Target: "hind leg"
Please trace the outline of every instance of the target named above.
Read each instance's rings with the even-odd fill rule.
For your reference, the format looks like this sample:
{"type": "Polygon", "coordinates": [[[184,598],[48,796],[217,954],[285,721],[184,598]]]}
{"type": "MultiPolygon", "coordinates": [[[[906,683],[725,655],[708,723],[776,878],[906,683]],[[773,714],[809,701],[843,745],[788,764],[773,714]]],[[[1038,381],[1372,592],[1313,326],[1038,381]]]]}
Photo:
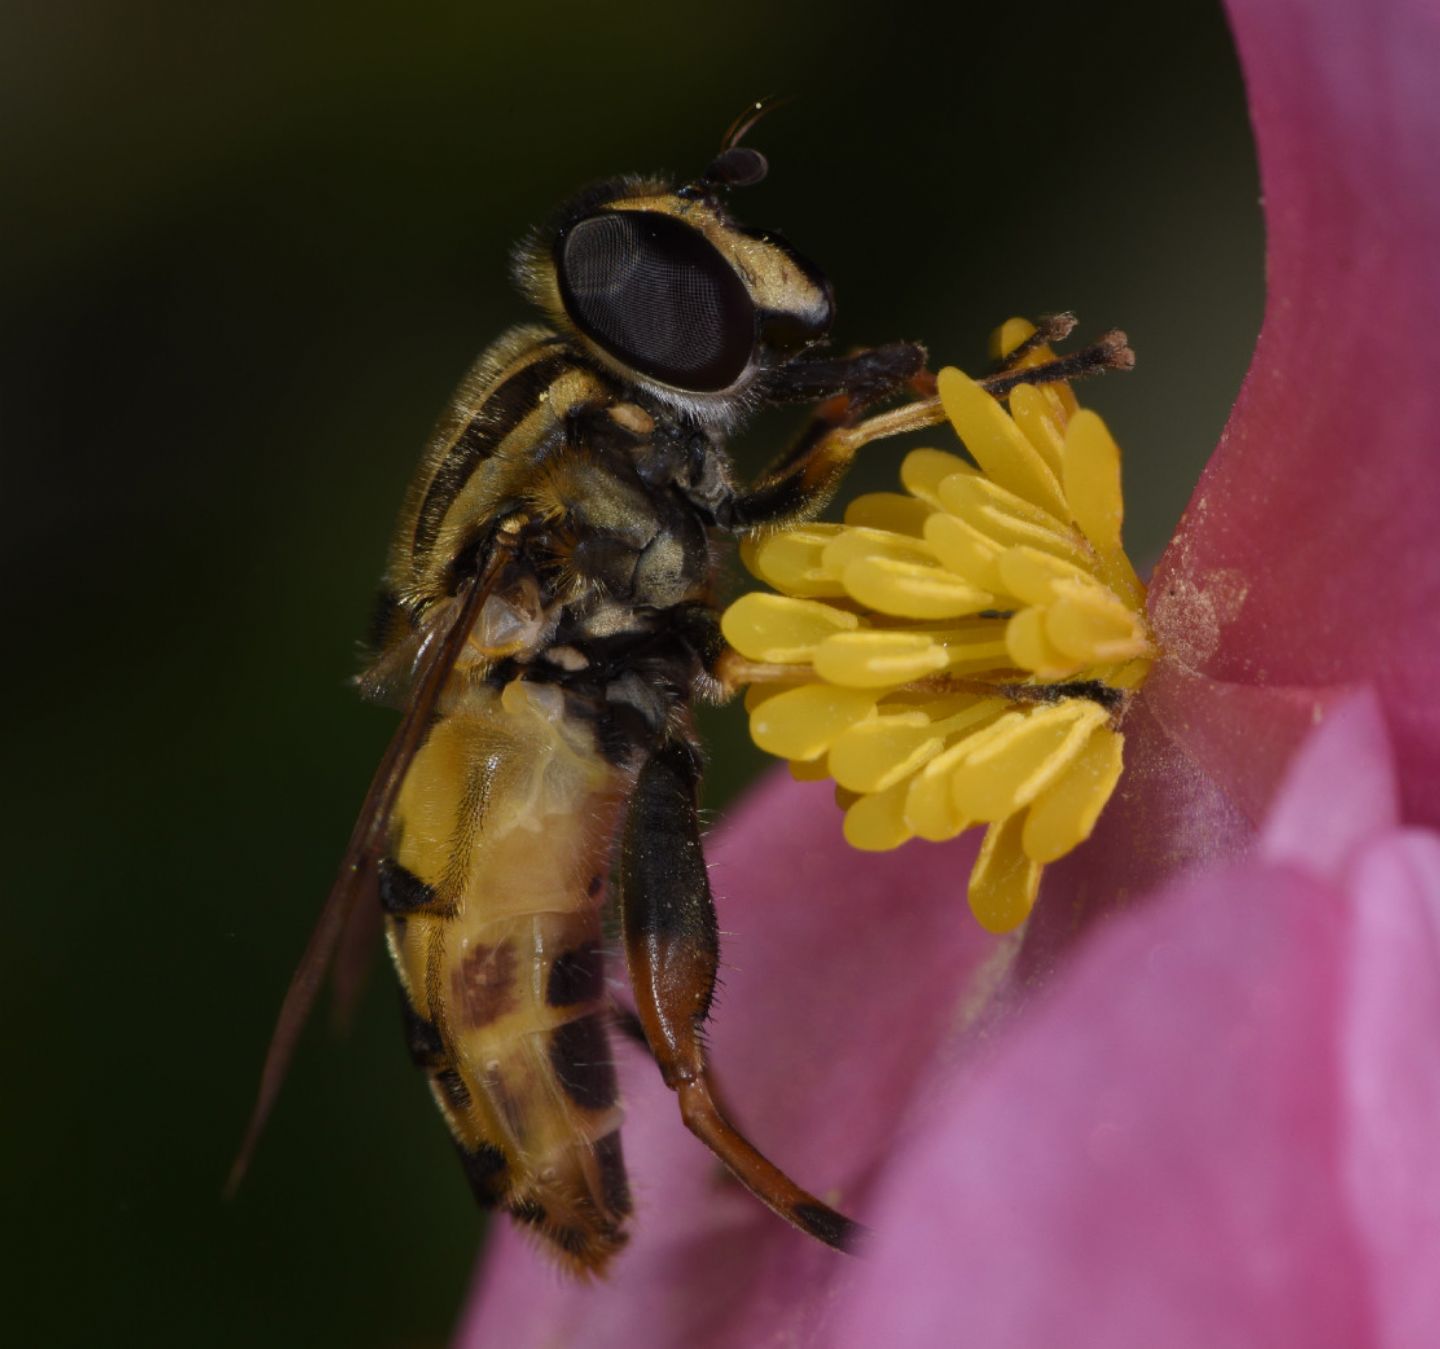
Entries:
{"type": "Polygon", "coordinates": [[[640,770],[631,800],[623,837],[619,873],[626,953],[641,1028],[666,1084],[676,1093],[684,1122],[755,1196],[795,1227],[838,1249],[850,1249],[861,1228],[802,1189],[758,1151],[728,1120],[717,1102],[705,1059],[702,1031],[713,993],[718,959],[718,930],[700,843],[696,804],[698,765],[690,746],[671,740],[661,745],[640,770]]]}
{"type": "MultiPolygon", "coordinates": [[[[639,1015],[627,1008],[616,1003],[611,1009],[611,1023],[616,1031],[640,1050],[651,1063],[657,1063],[639,1015]]],[[[711,1098],[725,1118],[733,1123],[742,1117],[725,1093],[714,1068],[711,1064],[707,1069],[711,1098]]],[[[717,1173],[717,1178],[726,1185],[736,1184],[735,1179],[728,1170],[722,1168],[717,1173]]]]}

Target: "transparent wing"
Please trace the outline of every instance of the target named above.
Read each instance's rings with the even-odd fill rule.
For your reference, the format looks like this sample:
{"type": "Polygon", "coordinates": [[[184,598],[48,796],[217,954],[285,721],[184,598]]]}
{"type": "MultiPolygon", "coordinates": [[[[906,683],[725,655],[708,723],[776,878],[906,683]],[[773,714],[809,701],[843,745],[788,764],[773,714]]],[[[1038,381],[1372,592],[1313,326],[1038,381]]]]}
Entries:
{"type": "Polygon", "coordinates": [[[241,1182],[281,1088],[299,1038],[361,896],[375,897],[377,869],[385,848],[388,822],[409,766],[425,738],[439,695],[509,554],[498,546],[486,568],[457,597],[458,602],[421,641],[412,692],[400,723],[371,782],[337,876],[285,994],[263,1066],[255,1104],[225,1187],[232,1196],[241,1182]]]}

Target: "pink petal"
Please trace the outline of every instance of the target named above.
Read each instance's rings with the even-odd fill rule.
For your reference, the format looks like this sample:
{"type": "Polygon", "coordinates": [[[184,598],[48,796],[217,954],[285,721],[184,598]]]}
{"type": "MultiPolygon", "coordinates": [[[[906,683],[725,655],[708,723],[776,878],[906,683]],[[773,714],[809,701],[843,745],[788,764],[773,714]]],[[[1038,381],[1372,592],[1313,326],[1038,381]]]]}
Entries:
{"type": "MultiPolygon", "coordinates": [[[[836,1186],[844,1208],[861,1207],[876,1165],[889,1151],[895,1121],[941,1059],[964,1014],[959,1003],[978,966],[997,946],[967,915],[964,879],[974,858],[975,840],[885,854],[859,854],[845,844],[829,787],[794,784],[783,771],[753,793],[711,844],[712,877],[722,929],[725,965],[711,1036],[713,1062],[739,1123],[768,1155],[824,1198],[836,1186]]],[[[594,1346],[754,1344],[785,1332],[801,1339],[823,1323],[833,1281],[853,1273],[856,1263],[791,1230],[721,1175],[712,1156],[688,1134],[654,1067],[635,1050],[618,1052],[629,1114],[624,1140],[637,1200],[632,1242],[602,1286],[569,1284],[501,1222],[457,1344],[478,1346],[543,1344],[594,1346]]]]}
{"type": "MultiPolygon", "coordinates": [[[[1125,721],[1125,773],[1090,842],[1044,874],[1040,899],[1026,934],[1024,951],[1015,972],[1019,988],[1032,986],[1035,976],[1055,968],[1066,949],[1096,918],[1153,891],[1179,872],[1243,855],[1253,843],[1255,830],[1305,738],[1324,718],[1356,696],[1354,690],[1318,687],[1294,688],[1225,683],[1187,671],[1168,659],[1157,664],[1125,721]]],[[[1382,725],[1372,720],[1370,730],[1383,746],[1378,769],[1387,789],[1356,816],[1356,824],[1371,820],[1370,808],[1393,811],[1392,759],[1382,725]]],[[[1351,776],[1352,793],[1336,795],[1350,806],[1381,780],[1351,776]]],[[[1339,754],[1365,752],[1366,746],[1354,745],[1339,754]]]]}
{"type": "MultiPolygon", "coordinates": [[[[1038,905],[1026,929],[1022,952],[1003,1000],[1007,1008],[1025,1000],[1058,964],[1071,946],[1098,917],[1142,900],[1176,874],[1243,853],[1254,838],[1254,827],[1235,799],[1235,784],[1205,766],[1167,730],[1157,713],[1166,707],[1151,700],[1147,691],[1130,709],[1125,722],[1125,770],[1092,838],[1045,873],[1038,905]]],[[[1151,682],[1165,687],[1170,675],[1158,667],[1151,682]]]]}
{"type": "Polygon", "coordinates": [[[1269,686],[1223,682],[1187,670],[1170,660],[1157,664],[1143,691],[1145,705],[1180,752],[1228,792],[1248,822],[1258,826],[1299,747],[1329,709],[1354,694],[1351,688],[1269,686]]]}
{"type": "Polygon", "coordinates": [[[1262,851],[1270,860],[1287,861],[1324,878],[1340,879],[1353,852],[1375,836],[1399,825],[1399,808],[1393,755],[1378,699],[1369,691],[1356,695],[1331,713],[1302,747],[1271,810],[1262,838],[1262,851]]]}
{"type": "Polygon", "coordinates": [[[1440,9],[1430,0],[1393,0],[1373,6],[1342,0],[1232,0],[1230,8],[1251,98],[1269,234],[1267,315],[1253,365],[1225,435],[1155,576],[1151,610],[1163,638],[1192,669],[1228,683],[1305,686],[1374,682],[1396,737],[1407,817],[1440,822],[1440,700],[1432,695],[1440,663],[1440,464],[1436,451],[1440,409],[1440,348],[1426,328],[1440,306],[1440,113],[1440,9]]]}
{"type": "Polygon", "coordinates": [[[842,1346],[951,1344],[959,1326],[966,1344],[1033,1346],[1359,1345],[1364,1342],[1366,1295],[1345,1205],[1335,1183],[1340,1156],[1335,1013],[1347,928],[1343,899],[1323,883],[1286,868],[1251,866],[1217,870],[1108,925],[1082,952],[987,1068],[955,1083],[898,1159],[871,1219],[883,1238],[841,1310],[842,1346]]]}
{"type": "Polygon", "coordinates": [[[1342,1178],[1367,1257],[1379,1342],[1392,1346],[1431,1346],[1440,1322],[1440,1284],[1436,1277],[1436,1256],[1440,1249],[1440,1176],[1436,1164],[1436,1129],[1440,1114],[1440,837],[1410,830],[1371,846],[1354,865],[1349,884],[1356,905],[1351,947],[1347,1018],[1341,1041],[1342,1088],[1347,1101],[1342,1178]]]}
{"type": "MultiPolygon", "coordinates": [[[[621,1063],[633,1116],[626,1135],[639,1201],[635,1241],[605,1286],[568,1285],[508,1227],[499,1231],[459,1344],[750,1345],[777,1335],[797,1344],[948,1343],[947,1330],[963,1325],[968,1343],[1032,1344],[1369,1343],[1374,1322],[1393,1328],[1396,1344],[1419,1343],[1437,1315],[1429,1255],[1440,1238],[1440,1190],[1425,1184],[1440,1096],[1440,844],[1389,834],[1382,812],[1348,851],[1356,905],[1318,877],[1272,863],[1217,870],[1117,919],[1075,956],[1046,999],[997,1038],[994,1055],[962,1038],[953,998],[995,948],[962,919],[958,882],[972,856],[964,846],[873,856],[846,852],[826,790],[775,777],[746,805],[713,851],[733,961],[717,1020],[716,1059],[747,1128],[812,1185],[835,1180],[878,1238],[870,1260],[846,1261],[794,1235],[718,1179],[709,1157],[684,1131],[650,1064],[628,1052],[621,1063]]],[[[1330,792],[1353,789],[1364,802],[1394,800],[1373,702],[1360,697],[1334,712],[1299,755],[1266,837],[1280,841],[1332,823],[1330,792]]],[[[1192,781],[1190,804],[1204,809],[1210,790],[1192,781]]]]}
{"type": "Polygon", "coordinates": [[[1271,1344],[1420,1346],[1433,1343],[1440,1307],[1433,1257],[1440,1248],[1440,1185],[1434,1165],[1435,1120],[1440,1117],[1440,836],[1396,829],[1393,766],[1375,698],[1363,694],[1336,708],[1298,754],[1264,836],[1268,860],[1212,869],[1114,920],[1077,953],[992,1059],[950,1075],[883,1178],[871,1218],[879,1235],[873,1259],[845,1292],[836,1315],[841,1345],[949,1343],[959,1326],[967,1343],[1026,1346],[1271,1344]]]}

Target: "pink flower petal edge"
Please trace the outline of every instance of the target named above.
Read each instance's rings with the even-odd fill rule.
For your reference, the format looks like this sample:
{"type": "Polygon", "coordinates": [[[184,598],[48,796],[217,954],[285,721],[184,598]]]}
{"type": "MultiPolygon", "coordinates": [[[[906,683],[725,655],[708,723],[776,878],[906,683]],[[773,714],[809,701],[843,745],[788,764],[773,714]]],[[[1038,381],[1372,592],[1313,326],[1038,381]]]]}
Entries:
{"type": "Polygon", "coordinates": [[[1440,824],[1440,700],[1433,695],[1440,655],[1440,516],[1436,427],[1440,424],[1440,346],[1417,317],[1440,311],[1440,99],[1440,8],[1430,0],[1234,0],[1229,4],[1256,129],[1268,235],[1268,304],[1256,355],[1232,417],[1151,586],[1151,611],[1164,647],[1192,670],[1225,683],[1303,687],[1374,683],[1397,741],[1406,818],[1440,824]]]}
{"type": "Polygon", "coordinates": [[[1369,690],[1355,695],[1333,711],[1296,755],[1261,835],[1261,855],[1276,861],[1287,861],[1322,878],[1340,879],[1352,855],[1374,835],[1399,826],[1400,816],[1393,755],[1378,698],[1369,690]]]}
{"type": "Polygon", "coordinates": [[[1436,1121],[1440,1119],[1440,837],[1431,831],[1407,830],[1392,834],[1360,853],[1349,870],[1348,885],[1354,904],[1345,1010],[1339,1045],[1342,1088],[1347,1099],[1341,1179],[1366,1259],[1377,1344],[1408,1347],[1433,1346],[1440,1321],[1440,1284],[1434,1275],[1440,1244],[1440,1172],[1436,1163],[1436,1121]]]}

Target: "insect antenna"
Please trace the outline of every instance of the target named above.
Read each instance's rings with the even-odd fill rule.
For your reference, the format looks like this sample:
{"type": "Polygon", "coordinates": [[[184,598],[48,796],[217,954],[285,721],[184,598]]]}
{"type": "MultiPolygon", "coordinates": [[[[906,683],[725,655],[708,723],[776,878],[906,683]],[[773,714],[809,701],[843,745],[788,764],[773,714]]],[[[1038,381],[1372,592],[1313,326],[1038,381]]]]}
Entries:
{"type": "Polygon", "coordinates": [[[750,130],[762,119],[777,108],[794,101],[795,94],[773,95],[760,99],[749,105],[733,120],[722,139],[720,153],[722,154],[736,147],[750,130]]]}
{"type": "Polygon", "coordinates": [[[753,186],[763,180],[768,172],[768,161],[759,150],[739,144],[744,136],[768,113],[793,99],[793,95],[764,97],[750,105],[733,121],[722,139],[720,151],[702,176],[702,184],[714,188],[753,186]]]}

